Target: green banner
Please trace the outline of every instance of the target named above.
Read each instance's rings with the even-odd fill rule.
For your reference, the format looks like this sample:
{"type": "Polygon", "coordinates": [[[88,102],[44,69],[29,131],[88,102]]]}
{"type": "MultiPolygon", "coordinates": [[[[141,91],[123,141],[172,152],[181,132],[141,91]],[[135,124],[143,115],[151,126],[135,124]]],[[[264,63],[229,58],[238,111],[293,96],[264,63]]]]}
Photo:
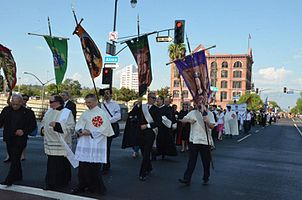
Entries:
{"type": "Polygon", "coordinates": [[[56,82],[57,85],[61,84],[64,78],[65,73],[67,68],[67,54],[68,48],[67,43],[67,39],[60,38],[48,36],[44,36],[44,37],[50,48],[52,52],[53,56],[54,66],[56,82]]]}

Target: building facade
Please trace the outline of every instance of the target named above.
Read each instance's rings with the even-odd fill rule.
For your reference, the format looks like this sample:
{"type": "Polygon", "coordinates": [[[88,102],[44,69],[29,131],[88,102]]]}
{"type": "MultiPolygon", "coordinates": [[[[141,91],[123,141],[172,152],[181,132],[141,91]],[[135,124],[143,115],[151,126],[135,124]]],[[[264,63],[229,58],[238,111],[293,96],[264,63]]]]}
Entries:
{"type": "MultiPolygon", "coordinates": [[[[208,70],[211,84],[212,90],[217,90],[217,92],[213,92],[212,95],[213,99],[212,104],[214,104],[225,108],[227,104],[235,100],[239,100],[240,96],[244,94],[248,91],[252,91],[252,66],[253,62],[252,51],[253,50],[249,49],[247,54],[219,54],[211,55],[207,50],[206,53],[208,70]]],[[[192,97],[182,78],[180,78],[179,73],[175,65],[172,63],[171,70],[171,75],[170,90],[172,95],[173,103],[177,105],[179,109],[182,102],[191,101],[192,97]],[[181,90],[182,92],[182,98],[181,95],[181,90]]]]}
{"type": "Polygon", "coordinates": [[[120,88],[123,87],[130,89],[132,89],[138,92],[139,85],[138,82],[138,69],[136,65],[129,65],[122,69],[120,77],[120,88]]]}

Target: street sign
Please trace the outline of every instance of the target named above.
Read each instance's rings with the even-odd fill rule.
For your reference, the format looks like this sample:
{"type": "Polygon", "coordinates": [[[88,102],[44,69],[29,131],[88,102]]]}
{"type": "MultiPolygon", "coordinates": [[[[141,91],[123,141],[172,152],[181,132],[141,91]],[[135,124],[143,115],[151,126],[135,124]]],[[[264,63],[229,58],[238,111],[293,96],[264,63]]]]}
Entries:
{"type": "Polygon", "coordinates": [[[289,90],[288,89],[287,94],[294,94],[294,91],[293,90],[289,90]]]}
{"type": "Polygon", "coordinates": [[[118,32],[114,31],[115,32],[109,32],[109,40],[112,41],[117,41],[118,37],[118,32]]]}
{"type": "Polygon", "coordinates": [[[105,56],[104,63],[118,63],[118,56],[105,56]]]}
{"type": "Polygon", "coordinates": [[[212,87],[211,85],[210,90],[214,92],[218,92],[218,88],[213,86],[212,87]]]}
{"type": "Polygon", "coordinates": [[[170,42],[174,39],[172,37],[168,36],[157,36],[156,38],[156,42],[170,42]]]}
{"type": "Polygon", "coordinates": [[[104,63],[104,67],[107,68],[111,68],[115,69],[119,67],[120,66],[116,63],[104,63]]]}

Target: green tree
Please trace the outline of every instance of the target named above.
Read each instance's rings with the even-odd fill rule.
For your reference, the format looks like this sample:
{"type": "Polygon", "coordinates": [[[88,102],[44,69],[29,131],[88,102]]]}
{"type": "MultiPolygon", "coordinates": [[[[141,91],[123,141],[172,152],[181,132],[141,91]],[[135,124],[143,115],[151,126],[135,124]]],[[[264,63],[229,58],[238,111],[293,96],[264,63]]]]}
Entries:
{"type": "Polygon", "coordinates": [[[65,80],[62,84],[61,83],[59,90],[60,88],[60,92],[65,90],[70,92],[68,93],[72,94],[70,95],[75,98],[76,97],[80,97],[81,95],[81,85],[78,80],[66,79],[65,80]]]}
{"type": "Polygon", "coordinates": [[[157,95],[160,96],[164,97],[164,98],[168,97],[172,97],[171,96],[169,92],[169,87],[165,87],[163,88],[162,88],[158,90],[157,91],[157,95]]]}
{"type": "Polygon", "coordinates": [[[300,94],[300,97],[297,99],[296,104],[290,111],[291,113],[296,114],[301,114],[302,112],[302,91],[300,94]]]}
{"type": "MultiPolygon", "coordinates": [[[[138,93],[133,90],[128,89],[124,87],[123,87],[119,90],[119,94],[118,98],[120,98],[117,100],[126,101],[124,102],[128,103],[128,101],[135,99],[139,98],[138,97],[138,93]]],[[[113,94],[114,96],[114,93],[113,94]]]]}
{"type": "MultiPolygon", "coordinates": [[[[183,44],[173,44],[169,45],[168,49],[169,57],[171,61],[182,58],[185,56],[186,52],[186,48],[185,44],[181,43],[183,44]]],[[[182,84],[181,77],[177,68],[173,62],[172,64],[172,68],[175,68],[175,72],[177,72],[177,76],[179,80],[180,86],[180,91],[181,99],[182,103],[184,101],[183,96],[182,84]]]]}
{"type": "Polygon", "coordinates": [[[242,95],[239,100],[238,102],[239,104],[242,103],[247,103],[247,108],[250,110],[255,110],[253,111],[257,110],[262,109],[264,104],[259,95],[255,94],[247,93],[243,95],[242,95]]]}

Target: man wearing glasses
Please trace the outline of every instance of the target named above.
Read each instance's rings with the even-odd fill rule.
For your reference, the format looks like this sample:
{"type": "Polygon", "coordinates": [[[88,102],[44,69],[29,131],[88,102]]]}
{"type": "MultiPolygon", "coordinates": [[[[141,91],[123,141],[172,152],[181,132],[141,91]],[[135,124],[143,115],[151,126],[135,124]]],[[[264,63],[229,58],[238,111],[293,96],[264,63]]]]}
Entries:
{"type": "Polygon", "coordinates": [[[67,155],[67,151],[64,146],[65,142],[71,148],[72,135],[74,131],[75,126],[74,117],[69,109],[64,108],[64,101],[62,97],[58,95],[52,95],[49,100],[50,108],[45,114],[42,121],[42,124],[44,136],[44,151],[48,158],[47,163],[47,170],[45,179],[46,183],[44,190],[56,190],[58,187],[67,186],[67,185],[71,179],[71,169],[70,164],[68,160],[65,156],[67,155]]]}
{"type": "Polygon", "coordinates": [[[151,152],[153,147],[155,147],[155,140],[158,130],[159,124],[161,123],[161,119],[158,108],[153,104],[157,101],[156,100],[155,92],[150,92],[148,95],[147,104],[144,104],[138,108],[137,113],[138,111],[138,118],[141,132],[140,145],[142,152],[143,158],[139,174],[139,178],[142,182],[146,180],[146,176],[152,171],[152,167],[150,158],[151,152]]]}

